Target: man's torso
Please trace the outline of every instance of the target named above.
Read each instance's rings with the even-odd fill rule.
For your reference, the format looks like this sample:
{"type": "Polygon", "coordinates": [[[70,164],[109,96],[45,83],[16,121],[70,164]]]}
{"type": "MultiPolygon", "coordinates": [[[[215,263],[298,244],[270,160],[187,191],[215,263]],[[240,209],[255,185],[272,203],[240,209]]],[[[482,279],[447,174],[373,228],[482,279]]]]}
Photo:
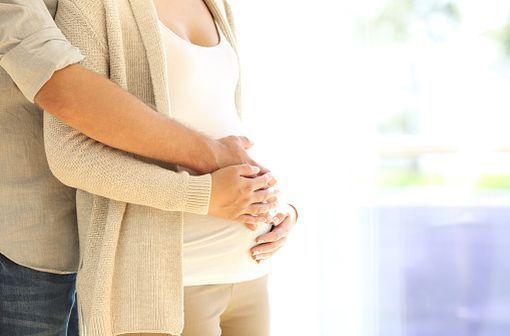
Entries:
{"type": "MultiPolygon", "coordinates": [[[[75,190],[67,187],[54,178],[50,171],[45,157],[43,135],[43,112],[27,100],[16,86],[7,72],[0,68],[0,236],[0,252],[19,264],[36,269],[58,273],[76,272],[78,260],[78,246],[75,203],[75,190]]],[[[53,17],[55,14],[57,0],[43,0],[53,17]]]]}

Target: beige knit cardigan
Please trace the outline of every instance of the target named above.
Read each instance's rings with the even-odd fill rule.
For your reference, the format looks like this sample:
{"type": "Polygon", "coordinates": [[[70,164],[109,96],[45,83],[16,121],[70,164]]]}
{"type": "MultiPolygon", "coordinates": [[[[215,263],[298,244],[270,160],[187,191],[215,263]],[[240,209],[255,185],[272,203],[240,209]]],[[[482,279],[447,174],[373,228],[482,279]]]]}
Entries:
{"type": "MultiPolygon", "coordinates": [[[[45,144],[49,165],[54,175],[64,183],[77,189],[77,206],[80,243],[80,263],[77,281],[80,335],[104,336],[143,332],[179,335],[183,327],[182,249],[182,212],[207,214],[211,187],[211,175],[191,176],[185,172],[175,173],[175,167],[147,160],[100,144],[60,122],[49,114],[45,114],[45,144]]],[[[109,78],[151,106],[160,113],[171,116],[171,103],[168,99],[164,54],[160,38],[156,11],[151,0],[60,0],[55,21],[69,41],[81,50],[86,57],[82,64],[88,68],[109,78]]],[[[232,47],[237,51],[230,8],[223,0],[204,0],[232,47]]],[[[238,85],[236,93],[237,108],[240,112],[240,90],[238,85]]]]}

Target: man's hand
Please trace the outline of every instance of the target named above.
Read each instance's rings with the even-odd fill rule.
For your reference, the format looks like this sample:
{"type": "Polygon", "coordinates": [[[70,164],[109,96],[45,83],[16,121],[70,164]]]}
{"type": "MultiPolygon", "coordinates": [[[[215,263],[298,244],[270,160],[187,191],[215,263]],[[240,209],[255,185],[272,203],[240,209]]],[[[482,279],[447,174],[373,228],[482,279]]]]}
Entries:
{"type": "Polygon", "coordinates": [[[280,210],[278,212],[273,223],[273,227],[271,231],[258,237],[257,240],[258,245],[257,245],[250,250],[253,259],[258,262],[269,258],[281,248],[285,244],[287,237],[297,221],[297,213],[294,207],[287,205],[280,210]]]}
{"type": "Polygon", "coordinates": [[[247,137],[241,136],[235,136],[231,135],[217,140],[212,140],[209,146],[211,159],[207,160],[204,160],[204,164],[203,168],[198,170],[199,173],[209,173],[218,169],[234,165],[247,164],[260,168],[260,175],[270,172],[269,170],[258,163],[251,159],[246,151],[254,145],[247,137]]]}
{"type": "Polygon", "coordinates": [[[246,164],[241,165],[233,166],[222,168],[212,173],[212,187],[211,196],[208,214],[219,217],[244,223],[248,225],[263,222],[269,223],[273,219],[270,215],[271,210],[275,209],[277,204],[277,192],[272,188],[277,182],[270,173],[260,175],[260,168],[246,164]]]}

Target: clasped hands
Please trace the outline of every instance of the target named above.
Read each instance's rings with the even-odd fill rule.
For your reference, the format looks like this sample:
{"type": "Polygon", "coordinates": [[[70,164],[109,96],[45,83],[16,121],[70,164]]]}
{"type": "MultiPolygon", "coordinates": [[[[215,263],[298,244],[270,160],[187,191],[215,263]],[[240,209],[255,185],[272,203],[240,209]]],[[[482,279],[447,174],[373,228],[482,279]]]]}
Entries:
{"type": "Polygon", "coordinates": [[[267,259],[283,246],[290,231],[295,224],[297,219],[295,208],[287,204],[279,204],[278,199],[279,191],[276,187],[277,181],[267,169],[250,159],[246,151],[252,144],[247,138],[231,136],[219,140],[220,144],[224,146],[224,150],[229,151],[229,157],[237,156],[237,160],[245,163],[231,165],[219,164],[220,168],[212,172],[212,183],[211,198],[209,208],[209,214],[215,216],[244,223],[251,230],[255,230],[258,223],[265,223],[273,225],[271,231],[258,237],[256,241],[257,245],[252,248],[250,252],[253,259],[257,261],[267,259]]]}

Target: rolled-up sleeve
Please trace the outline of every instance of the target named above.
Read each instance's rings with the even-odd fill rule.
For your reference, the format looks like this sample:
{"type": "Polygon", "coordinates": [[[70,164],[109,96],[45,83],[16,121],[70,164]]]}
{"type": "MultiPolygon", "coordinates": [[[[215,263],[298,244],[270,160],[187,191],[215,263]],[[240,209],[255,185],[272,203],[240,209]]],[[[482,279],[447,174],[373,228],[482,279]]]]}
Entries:
{"type": "Polygon", "coordinates": [[[43,0],[0,0],[0,65],[10,76],[27,99],[33,103],[35,96],[40,89],[51,77],[54,72],[67,66],[81,61],[84,57],[79,50],[70,44],[55,24],[43,0]]]}

